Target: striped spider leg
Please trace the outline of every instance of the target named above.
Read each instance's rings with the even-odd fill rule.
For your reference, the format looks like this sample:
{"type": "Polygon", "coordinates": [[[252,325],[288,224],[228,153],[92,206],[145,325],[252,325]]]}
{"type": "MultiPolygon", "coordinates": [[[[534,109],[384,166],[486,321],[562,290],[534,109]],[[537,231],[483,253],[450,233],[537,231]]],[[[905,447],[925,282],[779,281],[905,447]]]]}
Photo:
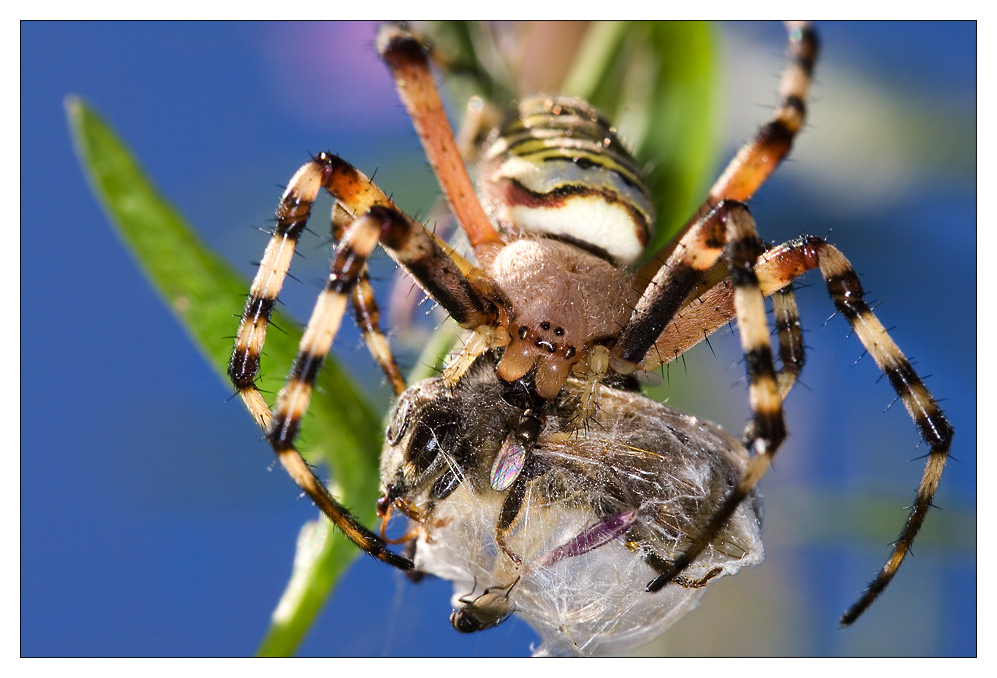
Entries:
{"type": "MultiPolygon", "coordinates": [[[[783,292],[775,306],[784,369],[776,376],[761,296],[777,290],[759,288],[762,265],[750,250],[757,245],[757,234],[749,215],[734,201],[749,198],[789,150],[793,138],[802,126],[805,112],[804,98],[817,53],[816,36],[807,24],[790,26],[790,63],[780,86],[782,101],[773,120],[759,131],[755,139],[740,151],[714,186],[698,218],[686,225],[613,350],[613,357],[624,367],[656,354],[658,362],[679,349],[662,341],[661,331],[675,317],[679,308],[723,254],[733,286],[733,309],[746,358],[753,419],[746,432],[746,443],[755,455],[741,480],[689,549],[647,587],[649,591],[659,590],[696,558],[766,471],[786,434],[781,404],[802,364],[802,345],[794,322],[795,302],[783,292]],[[744,223],[732,228],[730,219],[735,216],[744,223]],[[720,229],[717,222],[727,219],[727,228],[720,229]]],[[[767,254],[765,260],[791,262],[795,267],[777,277],[780,289],[807,270],[819,267],[838,310],[846,317],[868,351],[887,376],[931,449],[918,493],[900,537],[889,560],[862,597],[840,620],[845,625],[852,623],[879,595],[895,574],[922,523],[944,466],[951,440],[952,428],[912,367],[865,304],[858,278],[839,251],[819,239],[808,237],[767,254]]],[[[689,335],[710,331],[708,326],[691,326],[677,333],[689,335]]],[[[644,367],[654,366],[653,357],[644,367]]]]}
{"type": "Polygon", "coordinates": [[[781,101],[772,120],[760,129],[755,138],[739,151],[712,188],[703,206],[665,249],[660,258],[645,265],[639,275],[651,280],[612,350],[612,366],[618,371],[631,371],[656,347],[655,354],[670,353],[673,349],[657,346],[659,336],[709,271],[722,259],[726,264],[734,289],[734,304],[739,332],[748,367],[749,401],[753,415],[746,444],[755,456],[741,481],[685,553],[647,586],[649,591],[658,591],[692,562],[721,529],[750,490],[756,486],[786,435],[781,395],[772,355],[763,300],[754,269],[761,248],[755,225],[743,202],[753,195],[788,152],[805,119],[805,100],[817,54],[817,38],[809,23],[789,25],[789,59],[779,87],[781,101]]]}
{"type": "MultiPolygon", "coordinates": [[[[838,249],[816,236],[802,236],[767,251],[756,261],[755,270],[761,294],[773,296],[777,331],[783,368],[778,375],[780,393],[784,398],[804,361],[798,314],[792,296],[792,282],[810,270],[819,269],[836,308],[848,322],[861,343],[887,377],[930,449],[916,496],[902,530],[886,563],[861,596],[841,617],[841,625],[850,625],[869,607],[895,576],[922,525],[940,481],[953,436],[953,428],[917,373],[865,301],[860,281],[847,259],[838,249]]],[[[697,296],[675,318],[658,340],[659,356],[668,362],[692,345],[691,337],[705,337],[737,316],[734,287],[725,280],[697,296]]],[[[751,489],[743,482],[734,491],[729,502],[733,503],[740,492],[751,489]]],[[[767,460],[752,459],[751,465],[766,464],[771,458],[767,460]]],[[[753,474],[750,465],[745,478],[753,474]]]]}
{"type": "Polygon", "coordinates": [[[285,469],[338,528],[363,551],[400,569],[411,569],[411,561],[389,551],[381,538],[363,526],[333,498],[293,446],[301,419],[309,403],[312,385],[339,327],[351,294],[367,343],[398,391],[397,367],[377,324],[377,313],[366,277],[366,263],[378,242],[462,325],[474,327],[490,320],[482,299],[457,265],[422,226],[402,213],[367,177],[338,157],[322,152],[297,172],[280,202],[276,229],[253,282],[230,361],[229,374],[243,401],[259,423],[285,469]],[[304,228],[313,203],[321,187],[333,195],[341,207],[333,216],[334,233],[342,233],[334,257],[329,280],[313,311],[286,382],[272,413],[255,384],[268,322],[299,237],[304,228]],[[348,214],[357,215],[345,229],[348,214]]]}
{"type": "MultiPolygon", "coordinates": [[[[380,327],[380,310],[370,281],[368,269],[364,267],[361,271],[352,295],[355,320],[369,351],[381,368],[396,397],[406,389],[406,383],[396,362],[387,339],[380,327]]],[[[338,201],[333,208],[332,227],[333,239],[337,242],[342,240],[346,229],[352,222],[352,217],[338,201]]]]}
{"type": "MultiPolygon", "coordinates": [[[[749,398],[753,419],[747,444],[754,456],[738,484],[689,547],[675,562],[648,585],[648,591],[657,591],[689,565],[713,539],[762,476],[786,434],[782,408],[782,399],[771,350],[763,297],[754,268],[761,250],[753,220],[744,204],[733,201],[723,201],[688,232],[664,268],[657,284],[652,284],[635,312],[635,319],[640,320],[642,310],[657,303],[672,290],[661,285],[694,284],[723,255],[733,287],[734,312],[748,368],[749,398]]],[[[629,346],[627,338],[640,335],[640,324],[634,334],[628,334],[632,324],[625,329],[614,351],[627,360],[629,346]]],[[[639,350],[633,355],[644,355],[648,350],[639,350]]]]}

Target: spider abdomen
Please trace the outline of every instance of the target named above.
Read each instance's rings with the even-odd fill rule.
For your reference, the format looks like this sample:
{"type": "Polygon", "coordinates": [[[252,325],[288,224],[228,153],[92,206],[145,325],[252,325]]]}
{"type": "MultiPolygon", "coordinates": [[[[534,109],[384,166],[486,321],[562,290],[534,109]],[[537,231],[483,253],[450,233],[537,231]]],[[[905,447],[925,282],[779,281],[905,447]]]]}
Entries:
{"type": "Polygon", "coordinates": [[[552,235],[578,244],[619,265],[632,264],[642,253],[652,233],[654,214],[651,199],[637,163],[616,135],[614,128],[590,105],[580,100],[566,97],[539,97],[525,100],[492,136],[484,155],[481,189],[487,211],[504,235],[516,236],[522,232],[552,235]]]}

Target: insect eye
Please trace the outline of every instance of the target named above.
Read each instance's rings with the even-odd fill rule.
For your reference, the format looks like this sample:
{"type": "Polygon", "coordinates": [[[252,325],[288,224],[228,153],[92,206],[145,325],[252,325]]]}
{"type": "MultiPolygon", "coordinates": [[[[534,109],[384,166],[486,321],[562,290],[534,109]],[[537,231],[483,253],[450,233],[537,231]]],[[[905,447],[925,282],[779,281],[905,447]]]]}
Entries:
{"type": "Polygon", "coordinates": [[[416,429],[406,450],[406,460],[414,466],[416,473],[422,474],[429,468],[443,448],[445,440],[452,437],[453,429],[453,423],[447,418],[430,416],[416,424],[416,429]]]}
{"type": "Polygon", "coordinates": [[[472,633],[481,629],[481,625],[472,615],[467,613],[463,610],[457,610],[452,613],[450,621],[454,629],[461,633],[472,633]]]}

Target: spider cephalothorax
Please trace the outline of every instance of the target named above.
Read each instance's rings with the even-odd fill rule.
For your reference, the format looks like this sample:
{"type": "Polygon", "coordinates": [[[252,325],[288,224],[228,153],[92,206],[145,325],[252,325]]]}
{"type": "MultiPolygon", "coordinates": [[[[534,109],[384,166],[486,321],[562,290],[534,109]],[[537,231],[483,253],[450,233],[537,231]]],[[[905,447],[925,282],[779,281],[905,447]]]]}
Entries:
{"type": "Polygon", "coordinates": [[[629,279],[604,259],[572,245],[550,238],[521,238],[500,250],[490,263],[488,270],[507,294],[510,341],[496,373],[505,381],[515,381],[534,369],[537,393],[546,400],[555,397],[574,367],[579,366],[583,374],[590,370],[594,348],[611,343],[629,316],[630,309],[639,296],[629,279]]]}
{"type": "Polygon", "coordinates": [[[297,172],[280,201],[277,224],[243,313],[228,373],[288,472],[359,548],[403,570],[414,566],[338,504],[299,456],[294,443],[315,379],[351,299],[369,346],[401,399],[388,430],[379,511],[385,518],[396,507],[415,521],[407,536],[419,565],[483,594],[461,598],[466,614],[456,616],[464,630],[496,624],[512,610],[538,620],[540,607],[561,609],[546,631],[596,635],[609,626],[633,624],[630,642],[689,606],[678,601],[666,611],[646,601],[675,595],[675,589],[699,591],[717,576],[761,559],[752,517],[757,485],[786,435],[782,404],[803,364],[803,347],[792,282],[808,270],[819,269],[834,303],[891,383],[931,449],[917,497],[890,560],[842,621],[851,623],[891,581],[924,520],[950,448],[952,428],[919,377],[867,305],[857,276],[839,250],[811,235],[766,250],[745,204],[785,156],[805,120],[806,96],[817,53],[816,34],[808,24],[790,25],[789,56],[774,116],[731,161],[694,215],[660,252],[645,252],[655,225],[651,197],[636,163],[602,115],[580,100],[559,96],[526,97],[491,133],[471,131],[461,137],[482,139],[477,194],[443,109],[423,42],[400,26],[385,25],[376,41],[476,262],[467,261],[404,213],[364,175],[341,158],[322,152],[297,172]],[[741,444],[704,422],[657,405],[635,391],[631,374],[672,360],[718,328],[735,321],[746,360],[752,416],[741,444]],[[378,324],[365,263],[379,243],[467,333],[440,378],[407,389],[378,324]],[[334,196],[333,235],[339,241],[326,288],[321,294],[273,413],[254,385],[267,324],[313,202],[322,187],[334,196]],[[772,298],[781,363],[776,367],[768,332],[764,297],[772,298]],[[681,468],[696,471],[676,488],[658,479],[681,468]],[[626,581],[629,594],[599,596],[614,582],[626,581]],[[602,566],[630,574],[613,578],[588,572],[602,566]],[[596,617],[570,625],[595,603],[596,617]]]}

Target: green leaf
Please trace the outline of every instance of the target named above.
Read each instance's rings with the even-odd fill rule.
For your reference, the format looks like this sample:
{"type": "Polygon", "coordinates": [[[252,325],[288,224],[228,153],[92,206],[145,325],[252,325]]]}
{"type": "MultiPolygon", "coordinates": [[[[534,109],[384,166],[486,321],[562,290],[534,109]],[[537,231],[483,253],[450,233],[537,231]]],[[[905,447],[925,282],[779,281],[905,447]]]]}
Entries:
{"type": "MultiPolygon", "coordinates": [[[[248,292],[250,283],[208,248],[147,180],[140,166],[110,128],[80,98],[68,97],[65,103],[69,126],[78,157],[93,190],[116,231],[156,289],[219,376],[229,384],[226,371],[236,324],[232,314],[240,310],[240,299],[248,292]]],[[[335,482],[332,492],[366,524],[374,522],[382,428],[379,415],[331,357],[319,376],[309,412],[302,426],[303,451],[314,464],[324,460],[331,468],[335,482]]],[[[263,654],[290,654],[297,647],[344,569],[360,552],[336,531],[330,539],[320,538],[327,530],[319,529],[310,547],[311,557],[296,559],[295,573],[259,652],[263,654]]],[[[300,338],[296,322],[276,312],[273,320],[287,332],[269,332],[266,347],[269,365],[290,367],[300,338]]],[[[270,369],[259,382],[264,392],[276,393],[283,383],[283,373],[270,369]]]]}
{"type": "Polygon", "coordinates": [[[657,214],[657,229],[649,250],[654,251],[662,247],[694,212],[704,198],[713,179],[721,137],[717,126],[718,88],[716,84],[717,44],[711,25],[701,22],[655,22],[650,25],[649,38],[652,52],[657,55],[655,87],[650,96],[649,133],[637,149],[637,159],[650,164],[649,187],[655,199],[657,214]]]}

